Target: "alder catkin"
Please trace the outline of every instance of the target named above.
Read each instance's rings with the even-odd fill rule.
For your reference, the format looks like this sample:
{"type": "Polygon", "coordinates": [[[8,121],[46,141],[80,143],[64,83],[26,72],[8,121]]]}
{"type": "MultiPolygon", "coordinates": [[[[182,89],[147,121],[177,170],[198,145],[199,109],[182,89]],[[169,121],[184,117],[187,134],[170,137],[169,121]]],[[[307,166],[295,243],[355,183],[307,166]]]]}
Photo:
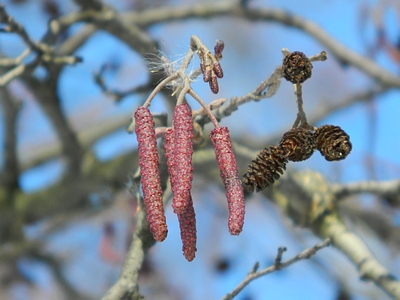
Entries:
{"type": "Polygon", "coordinates": [[[220,176],[223,181],[225,186],[229,212],[228,223],[229,230],[232,235],[238,235],[242,230],[244,222],[245,209],[244,200],[244,193],[238,173],[238,168],[234,153],[233,151],[228,128],[226,127],[219,127],[212,130],[210,134],[210,139],[213,146],[220,171],[220,176]]]}
{"type": "Polygon", "coordinates": [[[157,149],[157,144],[155,134],[155,124],[152,116],[149,110],[141,105],[136,111],[134,116],[136,124],[135,130],[138,142],[138,150],[141,181],[144,203],[146,211],[146,216],[152,233],[155,240],[161,242],[166,238],[168,230],[167,228],[162,199],[162,191],[160,182],[159,167],[159,161],[157,149]]]}
{"type": "Polygon", "coordinates": [[[176,106],[174,110],[173,120],[174,132],[174,167],[178,175],[174,183],[174,194],[172,204],[173,209],[176,214],[184,211],[188,205],[190,192],[192,186],[193,174],[192,158],[193,150],[193,139],[194,135],[191,108],[185,103],[176,106]]]}
{"type": "Polygon", "coordinates": [[[187,207],[185,211],[177,214],[180,228],[180,232],[182,243],[182,250],[185,257],[188,261],[192,261],[195,257],[195,254],[197,250],[196,245],[197,237],[195,211],[194,212],[193,201],[191,195],[189,195],[189,202],[187,207]]]}
{"type": "Polygon", "coordinates": [[[248,167],[247,171],[244,175],[244,182],[249,192],[253,192],[255,188],[257,193],[275,182],[283,173],[286,168],[287,160],[284,150],[277,146],[272,146],[269,148],[264,148],[257,156],[248,167]]]}
{"type": "MultiPolygon", "coordinates": [[[[197,236],[196,225],[195,213],[192,198],[189,193],[189,200],[188,205],[184,211],[177,213],[180,228],[180,232],[182,243],[182,250],[185,257],[188,261],[192,261],[194,259],[196,250],[197,250],[196,245],[197,236]]],[[[176,169],[174,165],[174,132],[172,128],[168,128],[165,133],[164,140],[164,153],[166,160],[168,171],[170,177],[171,189],[174,194],[176,178],[180,174],[177,174],[176,169]]]]}

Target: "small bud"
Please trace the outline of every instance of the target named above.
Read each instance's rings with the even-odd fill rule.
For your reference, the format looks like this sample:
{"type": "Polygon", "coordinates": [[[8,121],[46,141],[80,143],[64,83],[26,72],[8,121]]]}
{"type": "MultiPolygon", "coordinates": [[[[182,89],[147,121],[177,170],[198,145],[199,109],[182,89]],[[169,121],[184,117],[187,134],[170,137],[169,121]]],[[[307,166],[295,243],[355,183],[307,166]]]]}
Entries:
{"type": "Polygon", "coordinates": [[[215,94],[217,94],[219,92],[219,88],[217,78],[213,72],[210,80],[209,83],[209,84],[211,91],[215,94]]]}
{"type": "Polygon", "coordinates": [[[342,129],[338,126],[330,125],[323,125],[316,130],[314,134],[317,144],[317,148],[327,161],[337,161],[345,159],[352,149],[352,144],[351,144],[349,135],[342,129]]]}
{"type": "Polygon", "coordinates": [[[274,183],[274,181],[279,179],[280,175],[282,175],[286,167],[288,161],[284,154],[284,151],[280,147],[274,146],[269,147],[271,148],[264,148],[257,156],[248,167],[247,171],[244,175],[244,182],[249,192],[253,192],[255,188],[257,192],[258,192],[264,189],[270,185],[274,183]]]}
{"type": "Polygon", "coordinates": [[[244,202],[244,193],[238,173],[238,168],[234,153],[233,151],[228,128],[226,127],[219,127],[212,130],[210,134],[210,139],[213,146],[220,171],[220,176],[225,186],[229,212],[228,223],[229,230],[232,235],[238,235],[242,230],[244,222],[245,207],[244,202]]]}
{"type": "Polygon", "coordinates": [[[294,84],[302,83],[306,80],[311,77],[312,73],[312,69],[313,67],[310,61],[307,56],[303,53],[299,51],[295,51],[290,53],[284,57],[283,62],[282,68],[283,74],[282,74],[284,78],[294,84]]]}
{"type": "Polygon", "coordinates": [[[193,148],[193,136],[194,138],[192,115],[190,107],[185,103],[176,106],[174,110],[173,120],[174,132],[174,164],[177,174],[174,186],[174,195],[172,205],[175,213],[179,213],[185,210],[188,204],[190,192],[192,186],[193,174],[192,160],[193,148]]]}
{"type": "Polygon", "coordinates": [[[217,40],[215,45],[214,48],[214,55],[217,60],[223,59],[222,58],[222,52],[224,48],[224,42],[221,40],[217,40]]]}
{"type": "Polygon", "coordinates": [[[313,134],[311,131],[304,128],[293,128],[284,134],[280,142],[280,146],[288,160],[293,161],[302,161],[307,159],[311,157],[313,153],[316,149],[316,142],[313,134]]]}
{"type": "Polygon", "coordinates": [[[213,70],[215,74],[218,78],[222,78],[223,76],[223,71],[221,65],[217,62],[218,63],[214,63],[213,68],[213,70]]]}
{"type": "Polygon", "coordinates": [[[205,68],[207,67],[202,67],[204,68],[204,71],[202,71],[203,73],[203,81],[206,82],[210,82],[212,75],[212,70],[205,68]]]}
{"type": "Polygon", "coordinates": [[[134,114],[136,125],[135,130],[138,142],[138,148],[139,162],[144,203],[146,211],[146,216],[154,239],[160,242],[166,238],[168,232],[167,228],[162,199],[162,191],[160,181],[159,168],[159,164],[156,139],[155,134],[155,124],[152,116],[150,112],[147,108],[140,106],[134,114]]]}

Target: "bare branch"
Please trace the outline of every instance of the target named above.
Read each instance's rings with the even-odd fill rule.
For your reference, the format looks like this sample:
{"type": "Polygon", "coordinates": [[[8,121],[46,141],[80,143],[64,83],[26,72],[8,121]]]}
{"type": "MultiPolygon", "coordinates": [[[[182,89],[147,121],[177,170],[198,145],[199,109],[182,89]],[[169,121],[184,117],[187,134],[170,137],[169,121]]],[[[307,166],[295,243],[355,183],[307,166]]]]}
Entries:
{"type": "Polygon", "coordinates": [[[286,247],[281,247],[278,249],[278,253],[275,260],[275,263],[271,266],[257,272],[258,266],[257,263],[248,274],[238,286],[231,292],[225,295],[221,300],[231,300],[236,296],[252,281],[262,276],[278,271],[295,263],[304,259],[308,259],[314,255],[320,250],[330,245],[330,240],[326,239],[323,243],[317,244],[313,247],[306,249],[299,254],[292,258],[284,262],[281,262],[283,253],[286,251],[286,247]]]}
{"type": "Polygon", "coordinates": [[[400,282],[376,259],[362,239],[352,232],[348,230],[346,226],[336,213],[332,213],[324,218],[322,223],[314,227],[314,231],[321,236],[330,238],[334,246],[345,254],[354,264],[358,269],[361,280],[370,281],[374,283],[389,295],[395,299],[400,299],[400,282]]]}
{"type": "Polygon", "coordinates": [[[394,179],[396,180],[384,181],[364,181],[346,184],[331,184],[332,192],[338,200],[355,195],[363,193],[370,193],[385,199],[392,205],[397,207],[400,206],[400,179],[394,179]]]}
{"type": "Polygon", "coordinates": [[[106,66],[104,65],[99,71],[94,74],[94,79],[97,84],[106,95],[114,99],[115,102],[119,102],[124,98],[128,96],[134,95],[139,93],[143,93],[148,91],[152,89],[152,85],[150,83],[144,84],[123,92],[111,89],[105,84],[103,76],[106,66]]]}
{"type": "Polygon", "coordinates": [[[167,7],[136,13],[129,12],[124,15],[124,20],[136,25],[146,27],[158,23],[182,20],[190,18],[206,18],[221,16],[229,16],[243,18],[251,22],[264,21],[268,21],[277,22],[292,27],[300,29],[313,37],[322,44],[325,49],[338,59],[341,63],[353,66],[360,70],[368,76],[380,82],[380,84],[391,87],[400,87],[400,78],[381,67],[372,60],[353,51],[334,39],[330,34],[311,21],[283,10],[278,9],[260,8],[252,8],[240,6],[240,1],[221,1],[223,2],[201,4],[193,6],[175,8],[167,7]]]}
{"type": "MultiPolygon", "coordinates": [[[[17,139],[16,132],[18,116],[21,109],[21,103],[16,101],[12,96],[6,87],[0,87],[0,101],[2,105],[3,116],[4,124],[3,124],[5,132],[3,146],[3,154],[4,152],[3,161],[2,179],[1,181],[3,186],[8,193],[11,193],[19,187],[19,177],[20,173],[19,162],[17,154],[17,139]]],[[[10,201],[12,200],[11,194],[9,194],[10,201]]]]}
{"type": "MultiPolygon", "coordinates": [[[[139,287],[138,283],[139,273],[148,251],[155,243],[147,221],[145,208],[139,192],[139,173],[136,171],[136,175],[132,178],[130,190],[138,201],[140,208],[137,213],[135,218],[136,220],[135,231],[133,235],[133,239],[125,259],[120,276],[116,283],[112,286],[102,299],[103,300],[128,299],[142,299],[142,297],[139,293],[139,287]]],[[[163,197],[164,206],[168,202],[172,195],[169,183],[164,186],[163,197]]],[[[167,181],[168,177],[163,177],[162,181],[167,181]]]]}

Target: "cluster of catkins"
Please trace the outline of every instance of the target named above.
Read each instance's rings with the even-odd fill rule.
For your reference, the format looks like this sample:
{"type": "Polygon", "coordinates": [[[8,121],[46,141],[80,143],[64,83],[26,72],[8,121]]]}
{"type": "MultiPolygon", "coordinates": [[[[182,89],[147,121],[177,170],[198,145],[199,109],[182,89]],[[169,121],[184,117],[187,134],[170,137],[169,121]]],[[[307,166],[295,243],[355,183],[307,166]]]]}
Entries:
{"type": "Polygon", "coordinates": [[[221,40],[217,40],[214,49],[214,55],[209,55],[212,54],[208,51],[202,51],[204,50],[199,48],[198,53],[200,60],[200,68],[203,75],[203,81],[209,83],[210,89],[216,95],[219,91],[219,87],[217,77],[222,79],[223,75],[223,71],[219,62],[218,61],[222,59],[222,52],[224,48],[224,42],[221,40]]]}
{"type": "MultiPolygon", "coordinates": [[[[186,102],[175,106],[173,117],[173,127],[166,129],[164,139],[164,153],[170,177],[171,189],[173,193],[172,205],[173,211],[177,214],[180,227],[183,254],[189,262],[195,258],[196,246],[196,222],[191,191],[193,175],[192,159],[193,149],[193,130],[192,111],[186,102]]],[[[167,237],[167,228],[163,205],[159,171],[159,163],[155,130],[155,124],[148,108],[141,106],[135,111],[136,133],[138,142],[139,162],[144,203],[148,222],[154,239],[160,242],[167,237]]],[[[210,134],[210,139],[214,149],[221,176],[225,186],[229,212],[228,223],[229,230],[232,235],[238,235],[242,230],[244,219],[244,193],[238,173],[238,169],[227,127],[215,127],[210,134]]]]}
{"type": "MultiPolygon", "coordinates": [[[[247,171],[244,175],[244,182],[249,192],[260,191],[272,184],[281,176],[286,168],[286,164],[290,161],[296,162],[305,160],[311,157],[315,150],[319,151],[327,161],[336,161],[345,159],[352,149],[352,145],[348,134],[338,126],[330,125],[323,125],[315,130],[306,124],[306,126],[298,127],[293,128],[284,134],[278,146],[272,146],[261,151],[248,167],[247,171]]],[[[311,77],[313,67],[308,57],[301,52],[295,51],[285,56],[283,60],[282,69],[282,76],[287,80],[294,84],[300,84],[311,77]]]]}
{"type": "Polygon", "coordinates": [[[338,126],[330,125],[323,125],[314,131],[299,127],[293,128],[284,134],[278,146],[271,146],[262,150],[248,167],[247,171],[244,175],[244,182],[249,192],[256,190],[257,192],[262,190],[275,182],[283,173],[286,168],[286,164],[290,161],[298,162],[303,161],[311,157],[315,150],[319,151],[327,161],[336,161],[345,159],[351,151],[352,147],[348,134],[338,126]]]}

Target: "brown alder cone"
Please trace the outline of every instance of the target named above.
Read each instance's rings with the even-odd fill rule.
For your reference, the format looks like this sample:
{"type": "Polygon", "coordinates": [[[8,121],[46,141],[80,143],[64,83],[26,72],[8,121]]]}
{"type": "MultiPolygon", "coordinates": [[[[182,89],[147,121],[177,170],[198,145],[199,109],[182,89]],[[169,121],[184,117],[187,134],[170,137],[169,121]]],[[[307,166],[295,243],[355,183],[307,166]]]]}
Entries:
{"type": "Polygon", "coordinates": [[[337,161],[345,159],[352,149],[352,144],[351,144],[349,135],[342,129],[338,126],[330,125],[323,125],[316,130],[314,134],[317,144],[317,148],[327,161],[337,161]]]}
{"type": "Polygon", "coordinates": [[[314,135],[311,131],[304,128],[293,128],[287,132],[283,135],[279,145],[284,152],[286,157],[290,161],[302,161],[307,159],[311,157],[313,153],[316,149],[316,143],[314,135]]]}
{"type": "Polygon", "coordinates": [[[234,153],[233,151],[228,128],[226,127],[219,127],[212,130],[210,134],[210,139],[213,146],[220,171],[220,176],[224,183],[226,191],[226,195],[228,203],[229,216],[228,217],[228,224],[229,230],[232,235],[238,235],[242,230],[244,222],[245,209],[244,200],[244,193],[238,173],[238,168],[234,153]]]}
{"type": "Polygon", "coordinates": [[[252,162],[248,167],[247,171],[244,175],[244,182],[249,192],[253,192],[255,188],[256,192],[258,192],[264,189],[270,185],[274,183],[274,181],[279,179],[280,175],[282,175],[286,167],[288,161],[284,154],[284,150],[277,146],[271,146],[271,147],[263,149],[252,162]]]}
{"type": "Polygon", "coordinates": [[[193,136],[194,138],[192,115],[190,107],[185,103],[176,106],[174,110],[173,120],[174,132],[174,164],[177,174],[180,174],[176,178],[174,185],[174,194],[172,204],[173,209],[176,214],[184,211],[188,205],[189,201],[189,196],[192,185],[193,175],[192,159],[193,149],[193,136]]]}
{"type": "Polygon", "coordinates": [[[150,112],[147,108],[141,106],[136,111],[134,116],[136,124],[135,130],[138,142],[138,150],[141,181],[144,203],[146,211],[146,216],[152,233],[155,240],[161,242],[166,238],[168,230],[167,228],[162,199],[162,191],[160,182],[159,167],[159,161],[157,149],[157,144],[155,134],[155,124],[152,116],[150,112]]]}
{"type": "MultiPolygon", "coordinates": [[[[196,225],[196,221],[192,198],[189,193],[189,202],[187,207],[184,211],[177,214],[180,227],[180,232],[182,243],[182,250],[185,257],[188,261],[192,261],[195,256],[195,252],[197,251],[196,244],[197,236],[196,225]]],[[[171,189],[174,194],[176,178],[180,174],[177,174],[176,169],[174,165],[174,132],[172,128],[168,128],[165,133],[164,142],[164,154],[166,159],[168,170],[170,177],[171,189]]]]}
{"type": "Polygon", "coordinates": [[[302,83],[306,80],[311,77],[312,73],[312,69],[313,67],[310,61],[307,56],[303,53],[299,51],[294,51],[285,56],[283,60],[282,69],[282,76],[287,80],[294,84],[302,83]]]}

